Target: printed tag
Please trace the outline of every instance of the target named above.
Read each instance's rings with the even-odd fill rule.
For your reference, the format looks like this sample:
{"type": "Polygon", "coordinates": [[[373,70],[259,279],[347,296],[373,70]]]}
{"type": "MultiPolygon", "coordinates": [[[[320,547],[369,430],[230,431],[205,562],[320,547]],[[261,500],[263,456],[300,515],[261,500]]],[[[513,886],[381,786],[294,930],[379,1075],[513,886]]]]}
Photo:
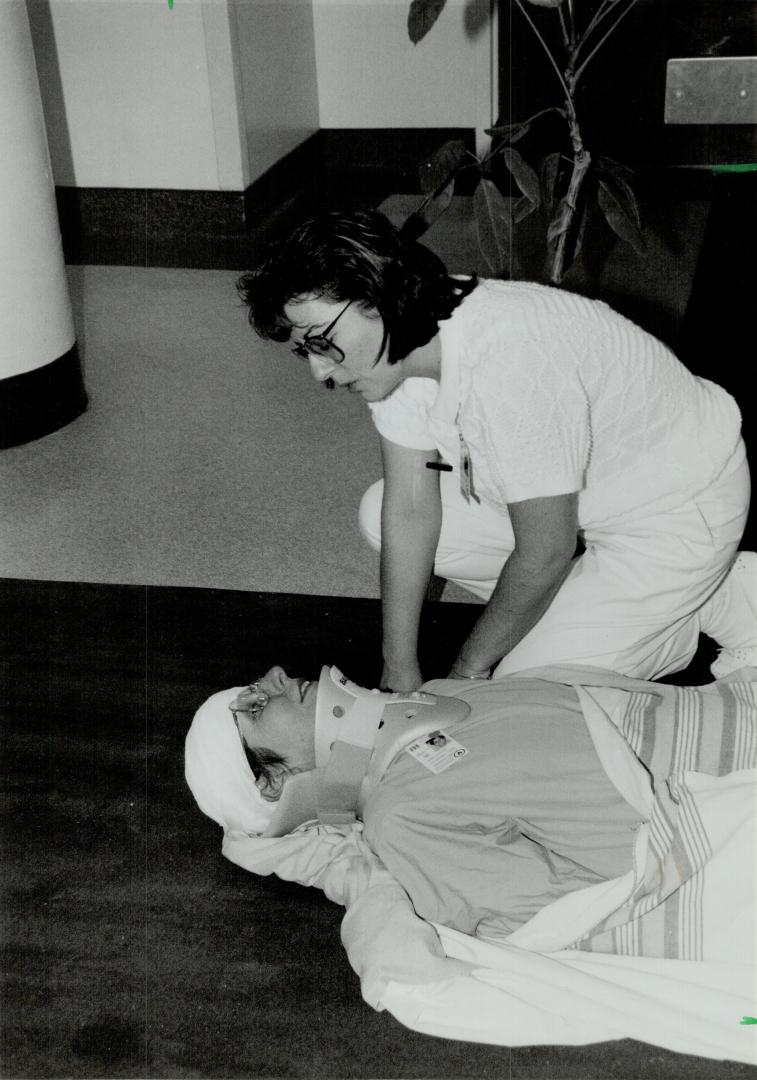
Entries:
{"type": "Polygon", "coordinates": [[[470,752],[453,738],[441,730],[436,730],[412,742],[404,751],[409,754],[432,773],[437,774],[445,770],[470,752]]]}
{"type": "Polygon", "coordinates": [[[459,450],[460,454],[459,466],[460,486],[461,493],[467,502],[470,503],[471,497],[476,503],[480,503],[480,499],[474,490],[473,483],[473,479],[472,464],[469,451],[461,430],[458,425],[459,450]]]}

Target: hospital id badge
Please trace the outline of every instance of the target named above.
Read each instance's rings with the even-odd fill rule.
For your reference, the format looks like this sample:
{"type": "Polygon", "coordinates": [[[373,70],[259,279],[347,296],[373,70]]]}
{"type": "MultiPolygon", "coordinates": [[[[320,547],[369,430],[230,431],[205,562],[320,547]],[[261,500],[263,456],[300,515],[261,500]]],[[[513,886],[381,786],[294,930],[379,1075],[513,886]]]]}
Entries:
{"type": "Polygon", "coordinates": [[[440,773],[467,755],[469,751],[456,740],[441,730],[436,730],[413,741],[404,751],[409,754],[428,770],[435,774],[440,773]]]}
{"type": "Polygon", "coordinates": [[[460,491],[468,504],[473,499],[476,503],[480,503],[480,499],[474,490],[473,481],[473,472],[472,463],[469,450],[464,438],[461,430],[458,424],[460,491]]]}

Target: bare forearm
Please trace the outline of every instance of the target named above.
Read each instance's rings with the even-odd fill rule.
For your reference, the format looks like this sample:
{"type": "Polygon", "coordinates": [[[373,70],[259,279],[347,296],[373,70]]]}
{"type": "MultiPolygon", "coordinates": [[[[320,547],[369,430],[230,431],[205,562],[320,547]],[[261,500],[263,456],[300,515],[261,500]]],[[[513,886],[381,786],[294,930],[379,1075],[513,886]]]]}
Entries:
{"type": "Polygon", "coordinates": [[[505,564],[488,604],[459,652],[454,668],[461,675],[488,673],[489,669],[511,651],[536,624],[548,608],[569,572],[572,560],[563,556],[535,559],[521,553],[516,549],[505,564]]]}
{"type": "Polygon", "coordinates": [[[417,520],[398,520],[384,524],[381,558],[381,583],[385,662],[388,667],[399,668],[416,663],[419,619],[433,565],[440,527],[440,518],[430,517],[417,520]]]}

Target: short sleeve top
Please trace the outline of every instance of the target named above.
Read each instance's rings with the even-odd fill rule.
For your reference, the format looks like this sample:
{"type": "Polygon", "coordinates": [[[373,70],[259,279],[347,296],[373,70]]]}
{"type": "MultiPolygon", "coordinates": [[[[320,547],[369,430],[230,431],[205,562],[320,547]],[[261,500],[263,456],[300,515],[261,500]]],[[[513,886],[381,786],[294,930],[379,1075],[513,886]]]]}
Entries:
{"type": "Polygon", "coordinates": [[[407,378],[388,398],[370,405],[374,423],[381,436],[404,447],[437,451],[456,470],[463,447],[470,457],[475,491],[483,501],[500,508],[525,499],[579,492],[579,522],[583,525],[602,524],[682,501],[708,486],[732,454],[740,434],[740,414],[734,401],[721,387],[692,375],[661,342],[604,304],[551,287],[519,282],[482,281],[440,327],[441,379],[407,378]]]}

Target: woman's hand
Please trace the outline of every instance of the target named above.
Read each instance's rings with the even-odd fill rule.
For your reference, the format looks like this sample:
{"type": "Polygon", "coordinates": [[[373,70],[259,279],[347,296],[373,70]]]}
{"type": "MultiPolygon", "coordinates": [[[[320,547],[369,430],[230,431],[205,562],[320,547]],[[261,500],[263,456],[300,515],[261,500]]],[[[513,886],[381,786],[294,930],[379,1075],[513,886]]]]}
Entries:
{"type": "Polygon", "coordinates": [[[489,668],[475,671],[456,661],[448,676],[449,679],[466,680],[488,680],[491,676],[491,669],[489,668]]]}
{"type": "Polygon", "coordinates": [[[403,692],[409,692],[418,689],[424,681],[419,667],[417,663],[401,668],[393,668],[386,664],[384,666],[380,683],[380,689],[385,690],[403,692]]]}

